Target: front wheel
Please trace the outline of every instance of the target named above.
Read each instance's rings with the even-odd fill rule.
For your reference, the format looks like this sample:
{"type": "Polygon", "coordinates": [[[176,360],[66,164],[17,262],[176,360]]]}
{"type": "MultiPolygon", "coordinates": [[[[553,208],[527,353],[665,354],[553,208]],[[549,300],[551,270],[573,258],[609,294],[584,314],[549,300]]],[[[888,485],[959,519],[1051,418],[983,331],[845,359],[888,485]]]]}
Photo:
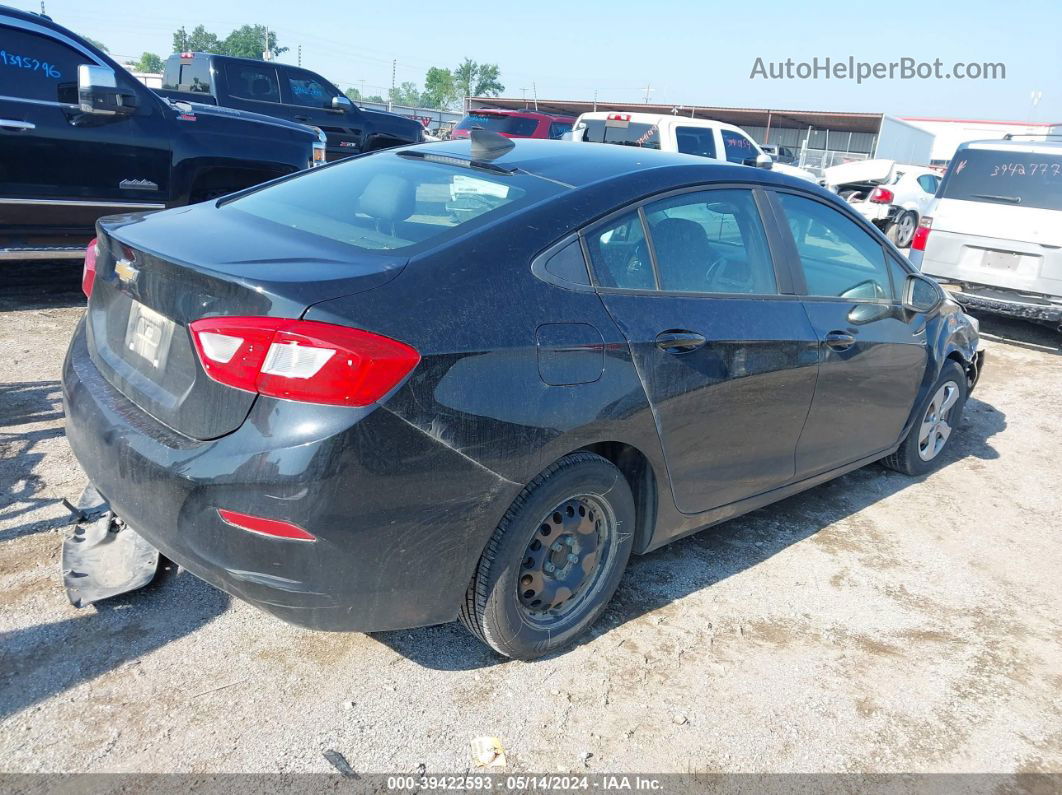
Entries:
{"type": "Polygon", "coordinates": [[[909,475],[919,475],[929,473],[937,464],[941,455],[950,443],[954,430],[958,427],[968,394],[966,374],[957,362],[949,360],[942,369],[940,375],[921,405],[915,422],[904,441],[895,453],[881,460],[885,466],[909,475]]]}
{"type": "Polygon", "coordinates": [[[502,655],[531,660],[573,642],[600,616],[617,587],[632,550],[635,510],[631,489],[620,471],[606,459],[591,453],[574,453],[559,460],[535,479],[518,496],[497,527],[479,561],[461,610],[460,619],[475,636],[502,655]]]}

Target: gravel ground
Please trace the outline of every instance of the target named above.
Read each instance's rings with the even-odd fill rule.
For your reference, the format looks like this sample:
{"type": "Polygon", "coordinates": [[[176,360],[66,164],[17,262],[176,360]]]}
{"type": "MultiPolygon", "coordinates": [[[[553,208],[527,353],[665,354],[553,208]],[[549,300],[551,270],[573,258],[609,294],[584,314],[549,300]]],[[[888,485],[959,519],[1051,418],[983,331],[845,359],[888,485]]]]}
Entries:
{"type": "MultiPolygon", "coordinates": [[[[455,625],[376,635],[314,633],[286,625],[182,573],[96,608],[76,610],[66,602],[59,575],[59,551],[68,516],[59,500],[78,496],[85,481],[64,440],[58,374],[66,342],[82,311],[75,265],[0,268],[0,561],[0,771],[330,772],[322,751],[336,749],[359,772],[463,771],[470,766],[469,740],[480,735],[498,736],[507,750],[507,771],[806,772],[1062,771],[1062,612],[1059,467],[1062,460],[1062,358],[1048,350],[989,342],[989,364],[947,465],[926,479],[911,479],[873,466],[633,561],[615,602],[584,645],[534,664],[500,660],[455,625]]],[[[1058,349],[1059,337],[1037,327],[984,320],[986,331],[1058,349]]]]}

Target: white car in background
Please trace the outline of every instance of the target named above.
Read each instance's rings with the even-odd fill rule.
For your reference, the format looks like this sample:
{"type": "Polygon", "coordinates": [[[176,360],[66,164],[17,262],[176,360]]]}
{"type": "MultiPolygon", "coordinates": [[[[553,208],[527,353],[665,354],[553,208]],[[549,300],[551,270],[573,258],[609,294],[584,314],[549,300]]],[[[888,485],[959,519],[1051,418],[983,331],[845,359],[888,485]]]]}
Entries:
{"type": "Polygon", "coordinates": [[[908,258],[927,275],[936,279],[965,307],[1044,322],[1062,329],[1062,143],[1042,141],[989,140],[961,144],[952,159],[929,214],[921,220],[908,258]]]}
{"type": "Polygon", "coordinates": [[[691,118],[670,114],[591,112],[580,115],[573,126],[571,140],[576,142],[603,143],[641,147],[669,152],[684,153],[722,161],[770,169],[817,183],[818,179],[810,172],[791,165],[776,163],[739,127],[712,120],[691,118]]]}
{"type": "Polygon", "coordinates": [[[910,245],[921,220],[928,213],[942,178],[937,172],[929,167],[899,164],[892,160],[875,159],[848,163],[824,169],[824,182],[827,187],[837,193],[862,215],[881,229],[898,248],[905,248],[910,245]]]}

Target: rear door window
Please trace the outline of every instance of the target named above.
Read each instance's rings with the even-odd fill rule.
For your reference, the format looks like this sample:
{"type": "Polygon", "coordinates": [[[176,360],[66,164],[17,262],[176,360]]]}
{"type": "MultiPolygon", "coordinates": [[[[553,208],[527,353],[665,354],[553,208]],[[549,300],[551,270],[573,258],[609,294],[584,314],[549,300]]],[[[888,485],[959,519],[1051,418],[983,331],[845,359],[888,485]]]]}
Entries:
{"type": "Polygon", "coordinates": [[[774,269],[761,219],[751,191],[743,189],[720,189],[686,193],[646,205],[644,209],[648,222],[662,290],[701,293],[748,294],[772,294],[776,292],[774,269]]]}
{"type": "Polygon", "coordinates": [[[482,114],[470,113],[461,120],[455,129],[465,130],[481,129],[519,137],[530,137],[534,134],[538,126],[538,120],[530,118],[500,114],[482,114]]]}
{"type": "Polygon", "coordinates": [[[636,210],[614,218],[587,234],[586,240],[597,283],[604,287],[644,290],[654,290],[656,285],[650,256],[640,215],[636,210]]]}
{"type": "Polygon", "coordinates": [[[660,149],[660,136],[658,127],[654,124],[631,122],[621,118],[619,119],[590,119],[583,122],[586,128],[584,140],[588,142],[599,143],[608,143],[654,149],[660,149]]]}
{"type": "Polygon", "coordinates": [[[940,177],[933,175],[925,174],[918,177],[918,184],[926,193],[935,194],[940,182],[940,177]]]}
{"type": "Polygon", "coordinates": [[[725,129],[721,131],[726,160],[733,163],[744,164],[751,159],[754,160],[758,153],[757,148],[749,138],[737,132],[725,129]]]}
{"type": "Polygon", "coordinates": [[[676,130],[678,152],[710,158],[716,158],[716,148],[713,129],[679,126],[676,130]]]}
{"type": "Polygon", "coordinates": [[[1055,210],[1062,210],[1062,154],[1047,154],[1018,150],[1008,151],[970,148],[957,152],[944,179],[940,194],[943,198],[1055,210]]]}
{"type": "Polygon", "coordinates": [[[549,131],[549,137],[552,139],[559,139],[566,133],[571,131],[572,127],[572,123],[568,122],[554,122],[550,124],[549,131]]]}
{"type": "Polygon", "coordinates": [[[874,237],[840,212],[818,201],[788,193],[779,193],[779,197],[800,259],[809,295],[854,300],[893,301],[894,294],[886,263],[884,249],[874,237]]]}
{"type": "Polygon", "coordinates": [[[95,63],[92,59],[57,41],[41,34],[0,26],[0,95],[22,99],[72,103],[77,103],[77,73],[79,65],[95,63]]]}
{"type": "Polygon", "coordinates": [[[271,66],[230,62],[225,64],[224,68],[230,94],[238,98],[277,103],[281,102],[279,86],[276,69],[271,66]]]}

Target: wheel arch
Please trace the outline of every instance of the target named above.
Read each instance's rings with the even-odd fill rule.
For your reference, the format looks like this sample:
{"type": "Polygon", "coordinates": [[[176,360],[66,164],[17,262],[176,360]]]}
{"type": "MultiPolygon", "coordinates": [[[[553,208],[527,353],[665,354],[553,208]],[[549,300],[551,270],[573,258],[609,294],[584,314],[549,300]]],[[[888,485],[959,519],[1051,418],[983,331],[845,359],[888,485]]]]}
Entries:
{"type": "Polygon", "coordinates": [[[591,452],[604,458],[618,468],[629,485],[635,504],[636,523],[633,550],[636,554],[643,552],[650,544],[656,527],[658,500],[658,482],[652,463],[640,449],[628,443],[617,441],[602,441],[587,445],[570,452],[591,452]]]}

